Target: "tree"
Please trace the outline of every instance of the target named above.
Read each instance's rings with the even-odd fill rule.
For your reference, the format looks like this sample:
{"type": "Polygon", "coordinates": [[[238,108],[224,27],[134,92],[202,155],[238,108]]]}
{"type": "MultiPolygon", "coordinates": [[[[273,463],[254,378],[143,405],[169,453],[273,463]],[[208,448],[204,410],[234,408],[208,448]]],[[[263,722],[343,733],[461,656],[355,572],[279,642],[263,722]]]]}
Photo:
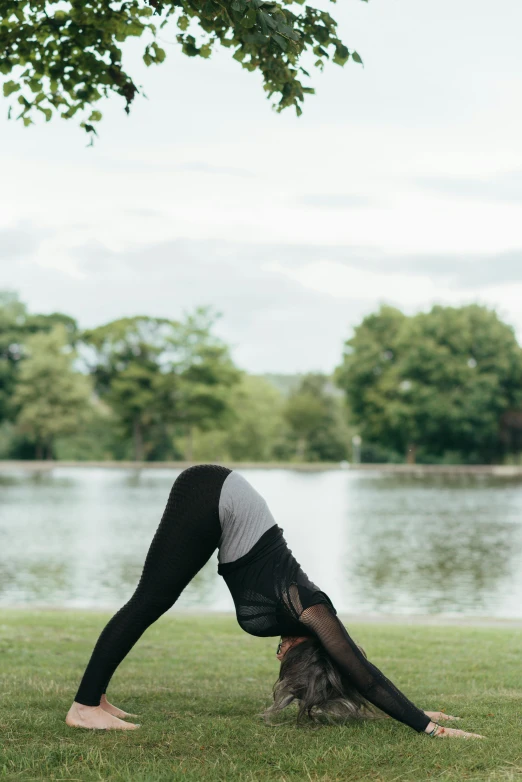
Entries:
{"type": "Polygon", "coordinates": [[[53,313],[45,315],[29,314],[25,305],[14,291],[0,291],[0,422],[13,418],[14,414],[12,399],[20,366],[23,362],[26,352],[26,343],[29,337],[40,332],[49,333],[57,324],[64,327],[68,345],[74,346],[78,331],[76,321],[72,318],[62,313],[53,313]]]}
{"type": "Polygon", "coordinates": [[[274,459],[274,450],[285,436],[287,427],[282,414],[284,399],[281,393],[265,378],[244,373],[239,383],[230,390],[230,404],[235,416],[224,427],[197,434],[194,453],[197,460],[242,461],[270,461],[274,459]]]}
{"type": "Polygon", "coordinates": [[[180,32],[176,37],[185,56],[210,58],[215,42],[234,50],[233,58],[249,71],[260,71],[268,97],[281,92],[279,102],[272,106],[279,112],[293,104],[299,117],[302,113],[300,106],[305,93],[315,93],[314,88],[302,86],[298,73],[310,75],[298,62],[302,53],[310,48],[317,57],[314,66],[324,69],[324,60],[332,55],[326,49],[333,47],[333,62],[342,66],[351,58],[358,63],[363,62],[356,51],[350,51],[336,35],[337,23],[328,13],[307,5],[304,14],[295,14],[284,6],[291,5],[294,0],[284,0],[280,3],[269,0],[131,0],[0,0],[0,72],[9,77],[3,88],[5,97],[15,96],[21,110],[18,116],[26,126],[32,124],[38,111],[49,121],[57,111],[66,120],[82,112],[81,126],[89,133],[96,133],[94,125],[102,119],[101,111],[92,108],[101,98],[115,92],[124,99],[126,112],[140,89],[122,65],[122,44],[130,37],[146,37],[150,41],[144,46],[143,59],[147,66],[164,62],[166,54],[156,41],[157,34],[174,15],[180,32]],[[187,32],[192,19],[207,37],[199,46],[194,36],[187,32]]]}
{"type": "Polygon", "coordinates": [[[185,322],[180,324],[178,336],[175,344],[176,358],[173,367],[177,380],[177,389],[173,395],[169,389],[170,379],[165,377],[166,402],[173,407],[176,422],[185,428],[187,436],[185,458],[192,462],[194,434],[195,430],[208,431],[213,428],[227,427],[235,418],[235,412],[231,403],[230,392],[240,382],[243,372],[235,367],[229,355],[229,348],[211,333],[215,320],[221,314],[212,315],[209,307],[197,307],[194,314],[187,316],[185,322]]]}
{"type": "Polygon", "coordinates": [[[21,338],[21,331],[20,326],[26,318],[26,308],[15,293],[3,290],[0,294],[0,422],[8,419],[11,412],[10,403],[15,385],[17,365],[22,355],[21,338]]]}
{"type": "Polygon", "coordinates": [[[327,392],[325,388],[329,380],[327,376],[321,373],[308,373],[302,379],[299,387],[288,396],[283,414],[295,441],[295,458],[300,461],[306,460],[313,461],[325,460],[334,461],[345,459],[347,455],[347,430],[339,402],[332,394],[327,392]]]}
{"type": "Polygon", "coordinates": [[[389,419],[389,400],[384,383],[384,379],[390,371],[391,361],[396,357],[398,336],[407,317],[395,307],[382,306],[377,313],[370,314],[355,328],[353,337],[345,342],[342,364],[334,370],[334,380],[339,387],[345,391],[350,408],[353,421],[359,425],[359,429],[365,441],[388,446],[404,452],[403,438],[397,443],[396,428],[389,419]]]}
{"type": "Polygon", "coordinates": [[[183,322],[140,316],[120,319],[84,333],[82,339],[91,353],[83,353],[94,377],[98,394],[114,409],[120,420],[124,434],[133,438],[135,459],[139,461],[147,457],[154,447],[154,431],[164,432],[168,423],[182,427],[187,437],[186,458],[192,459],[192,439],[194,427],[207,429],[225,422],[231,413],[227,390],[238,381],[240,374],[230,359],[227,346],[210,333],[215,318],[207,308],[200,307],[183,322]]]}
{"type": "Polygon", "coordinates": [[[92,384],[89,378],[75,371],[73,365],[76,355],[70,348],[65,326],[59,323],[48,333],[37,333],[27,339],[26,346],[28,354],[20,368],[18,380],[12,403],[18,408],[17,424],[21,431],[25,432],[35,444],[37,458],[52,458],[54,441],[57,436],[74,432],[83,419],[89,415],[92,390],[92,384]]]}
{"type": "Polygon", "coordinates": [[[406,454],[414,462],[418,452],[423,457],[441,457],[450,452],[455,458],[488,462],[499,457],[502,449],[500,433],[502,416],[506,411],[522,405],[522,352],[511,327],[501,321],[493,310],[475,304],[459,308],[436,306],[428,313],[420,313],[409,319],[394,308],[382,307],[379,312],[366,318],[347,342],[342,365],[336,369],[336,381],[346,392],[355,418],[360,425],[363,437],[406,454]]]}

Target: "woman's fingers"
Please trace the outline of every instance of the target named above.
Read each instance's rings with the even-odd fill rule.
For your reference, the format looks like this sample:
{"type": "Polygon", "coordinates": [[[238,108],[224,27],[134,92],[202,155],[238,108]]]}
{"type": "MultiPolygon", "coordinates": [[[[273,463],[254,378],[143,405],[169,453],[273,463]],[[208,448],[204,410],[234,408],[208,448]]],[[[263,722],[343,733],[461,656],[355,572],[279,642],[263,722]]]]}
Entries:
{"type": "Polygon", "coordinates": [[[447,720],[459,720],[462,718],[456,716],[448,715],[443,712],[430,712],[426,711],[425,714],[430,717],[432,721],[447,720]]]}
{"type": "Polygon", "coordinates": [[[438,738],[450,737],[465,738],[465,739],[472,738],[487,738],[479,734],[476,734],[457,729],[451,729],[443,727],[434,735],[438,738]]]}

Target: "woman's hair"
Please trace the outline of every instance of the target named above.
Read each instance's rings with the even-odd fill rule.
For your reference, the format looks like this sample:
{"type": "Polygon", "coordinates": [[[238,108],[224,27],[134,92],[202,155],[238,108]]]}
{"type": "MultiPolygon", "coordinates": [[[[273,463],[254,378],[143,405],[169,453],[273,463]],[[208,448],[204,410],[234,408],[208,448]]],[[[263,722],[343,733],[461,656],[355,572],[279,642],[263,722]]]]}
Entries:
{"type": "MultiPolygon", "coordinates": [[[[353,719],[373,718],[377,716],[372,706],[342,675],[318,639],[312,637],[290,648],[285,654],[280,667],[279,676],[273,687],[273,704],[264,711],[262,716],[269,725],[272,717],[295,701],[298,706],[297,723],[309,721],[316,724],[323,722],[342,722],[353,719]]],[[[359,646],[362,653],[366,655],[363,648],[359,646]]]]}

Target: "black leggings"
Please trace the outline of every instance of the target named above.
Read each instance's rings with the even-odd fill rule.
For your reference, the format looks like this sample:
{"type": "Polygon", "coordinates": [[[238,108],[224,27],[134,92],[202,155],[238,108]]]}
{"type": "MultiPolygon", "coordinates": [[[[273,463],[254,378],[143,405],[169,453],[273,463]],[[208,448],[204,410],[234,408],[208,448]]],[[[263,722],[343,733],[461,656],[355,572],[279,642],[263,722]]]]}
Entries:
{"type": "Polygon", "coordinates": [[[216,550],[221,534],[219,514],[219,499],[222,485],[231,470],[213,463],[188,467],[175,479],[163,516],[150,546],[139,583],[132,597],[111,619],[100,634],[75,697],[76,702],[90,706],[98,706],[115,670],[147,628],[173,605],[183,590],[216,550]]]}

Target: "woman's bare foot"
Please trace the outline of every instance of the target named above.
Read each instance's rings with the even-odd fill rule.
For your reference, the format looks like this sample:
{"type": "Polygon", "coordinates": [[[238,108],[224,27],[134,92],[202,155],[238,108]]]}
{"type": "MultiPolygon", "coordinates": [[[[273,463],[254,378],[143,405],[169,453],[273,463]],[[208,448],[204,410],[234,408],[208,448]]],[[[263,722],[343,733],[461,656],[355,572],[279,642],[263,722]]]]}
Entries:
{"type": "Polygon", "coordinates": [[[139,716],[136,714],[128,713],[109,703],[104,693],[101,698],[100,705],[102,709],[112,715],[121,719],[132,716],[139,716]]]}
{"type": "Polygon", "coordinates": [[[93,707],[73,702],[65,720],[66,724],[72,727],[80,727],[94,729],[116,729],[125,730],[136,729],[140,725],[126,722],[114,716],[105,710],[100,706],[93,707]]]}

